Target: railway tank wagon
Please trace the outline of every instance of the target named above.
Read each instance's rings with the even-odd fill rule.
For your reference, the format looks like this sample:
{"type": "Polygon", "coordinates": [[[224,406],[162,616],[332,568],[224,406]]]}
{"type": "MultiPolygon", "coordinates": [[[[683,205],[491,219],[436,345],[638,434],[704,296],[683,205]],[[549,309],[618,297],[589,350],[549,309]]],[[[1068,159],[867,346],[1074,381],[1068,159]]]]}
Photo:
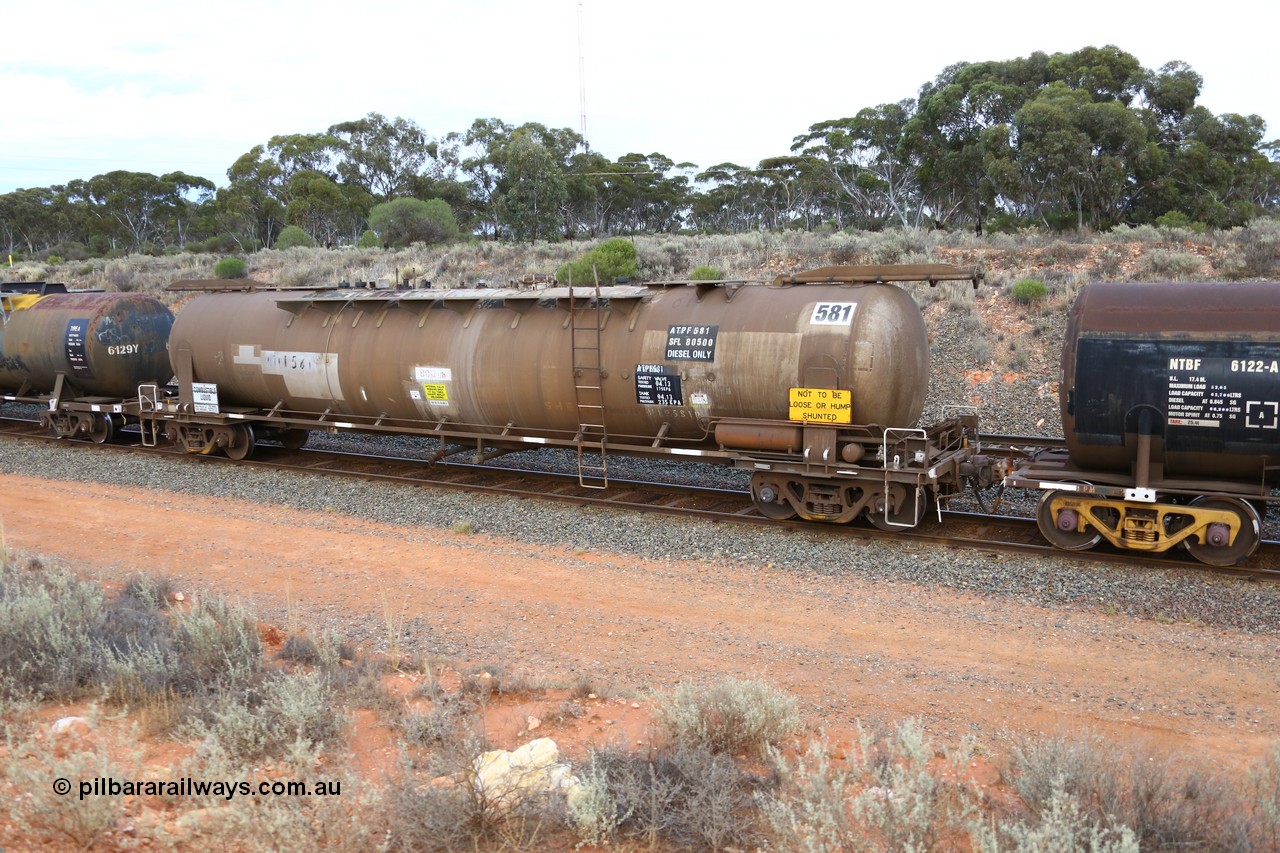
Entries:
{"type": "Polygon", "coordinates": [[[0,287],[0,393],[6,401],[31,402],[45,407],[43,422],[55,435],[88,437],[100,443],[109,440],[117,429],[136,416],[136,406],[128,406],[128,398],[136,397],[139,384],[167,382],[172,375],[166,346],[174,314],[157,299],[148,295],[95,292],[67,292],[62,285],[7,283],[0,287]]]}
{"type": "Polygon", "coordinates": [[[1037,522],[1045,538],[1060,549],[1086,550],[1103,539],[1122,549],[1159,552],[1183,544],[1200,562],[1230,566],[1251,556],[1261,542],[1258,507],[1264,507],[1280,474],[1280,283],[1093,283],[1083,288],[1071,312],[1064,342],[1059,396],[1066,450],[1044,454],[1012,471],[1005,485],[1041,489],[1037,522]]]}
{"type": "MultiPolygon", "coordinates": [[[[158,411],[167,434],[192,452],[223,451],[242,459],[262,437],[297,446],[311,429],[347,429],[429,435],[455,447],[472,444],[478,457],[545,444],[577,449],[581,480],[607,481],[608,453],[692,457],[751,469],[757,505],[769,516],[847,521],[864,513],[879,523],[907,527],[919,522],[928,499],[962,488],[972,462],[966,435],[976,435],[976,415],[931,432],[917,428],[928,382],[928,340],[921,313],[909,294],[889,281],[971,279],[975,276],[940,264],[917,267],[835,267],[779,278],[769,285],[732,282],[436,291],[268,290],[199,293],[181,309],[171,334],[170,353],[181,396],[173,411],[158,411]]],[[[174,289],[201,290],[224,285],[179,282],[174,289]]]]}

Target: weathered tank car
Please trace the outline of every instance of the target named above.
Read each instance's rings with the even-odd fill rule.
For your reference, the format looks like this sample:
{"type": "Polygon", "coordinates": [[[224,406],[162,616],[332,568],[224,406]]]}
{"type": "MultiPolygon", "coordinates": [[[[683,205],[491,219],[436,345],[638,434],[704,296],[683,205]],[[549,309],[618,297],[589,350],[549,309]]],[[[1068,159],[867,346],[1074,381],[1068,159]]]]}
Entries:
{"type": "Polygon", "coordinates": [[[148,295],[93,292],[68,292],[62,285],[43,283],[5,283],[0,286],[0,393],[4,400],[37,403],[46,409],[42,416],[46,426],[59,436],[84,436],[100,442],[109,440],[115,430],[136,415],[136,405],[129,405],[140,384],[166,382],[172,377],[166,345],[174,314],[158,300],[148,295]]]}
{"type": "Polygon", "coordinates": [[[914,526],[931,500],[957,493],[972,477],[991,482],[991,462],[976,456],[977,415],[968,413],[926,430],[918,427],[928,379],[928,342],[923,319],[911,296],[890,281],[972,280],[975,276],[941,264],[912,267],[834,267],[776,279],[771,285],[728,282],[436,291],[322,290],[300,292],[221,283],[178,283],[177,289],[200,290],[180,311],[169,342],[180,398],[148,406],[166,434],[190,451],[246,457],[262,437],[297,446],[313,429],[346,429],[434,436],[452,450],[469,446],[478,457],[548,445],[576,449],[583,484],[605,484],[609,453],[691,457],[750,469],[757,506],[767,515],[845,522],[864,515],[883,526],[914,526]]]}
{"type": "Polygon", "coordinates": [[[1159,552],[1181,544],[1205,564],[1232,565],[1250,556],[1261,542],[1259,512],[1280,475],[1280,283],[1093,283],[1083,288],[1071,312],[1064,342],[1060,402],[1066,449],[1043,454],[1016,468],[1006,479],[1006,485],[1042,489],[1037,521],[1046,540],[1070,551],[1089,548],[1104,539],[1122,549],[1159,552]]]}

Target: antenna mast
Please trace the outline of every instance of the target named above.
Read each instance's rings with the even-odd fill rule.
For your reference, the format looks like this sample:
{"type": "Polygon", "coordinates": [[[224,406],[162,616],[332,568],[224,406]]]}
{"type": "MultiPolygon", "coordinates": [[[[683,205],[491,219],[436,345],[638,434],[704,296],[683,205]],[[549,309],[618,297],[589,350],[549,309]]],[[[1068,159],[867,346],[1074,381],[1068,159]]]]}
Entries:
{"type": "Polygon", "coordinates": [[[586,106],[585,83],[585,63],[583,49],[584,36],[583,29],[583,0],[578,0],[578,42],[579,64],[580,98],[580,118],[581,126],[580,131],[583,138],[583,148],[587,148],[586,137],[586,106]]]}

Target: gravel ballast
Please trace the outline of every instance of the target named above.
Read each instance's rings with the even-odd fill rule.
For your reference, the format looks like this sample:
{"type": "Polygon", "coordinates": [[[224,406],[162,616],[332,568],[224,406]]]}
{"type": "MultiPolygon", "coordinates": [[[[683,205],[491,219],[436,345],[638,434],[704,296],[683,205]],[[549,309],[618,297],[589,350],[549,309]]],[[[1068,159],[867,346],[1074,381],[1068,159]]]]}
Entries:
{"type": "Polygon", "coordinates": [[[1011,597],[1040,606],[1082,608],[1259,633],[1280,633],[1280,586],[1180,569],[1094,567],[1084,559],[997,556],[981,551],[958,551],[936,546],[868,540],[841,529],[781,533],[748,525],[735,525],[482,495],[219,464],[207,464],[0,438],[0,472],[64,480],[94,482],[288,506],[318,513],[315,524],[328,528],[340,526],[343,513],[385,524],[448,530],[466,521],[478,532],[543,545],[634,555],[649,560],[698,560],[764,567],[796,575],[848,576],[885,583],[935,586],[979,596],[1011,597]]]}

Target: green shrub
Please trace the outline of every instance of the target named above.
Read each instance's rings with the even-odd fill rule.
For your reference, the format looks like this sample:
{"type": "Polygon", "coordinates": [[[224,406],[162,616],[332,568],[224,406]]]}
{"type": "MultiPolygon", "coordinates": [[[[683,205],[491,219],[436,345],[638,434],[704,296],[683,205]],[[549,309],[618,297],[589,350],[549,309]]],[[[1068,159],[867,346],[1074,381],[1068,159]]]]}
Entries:
{"type": "Polygon", "coordinates": [[[314,247],[314,240],[300,227],[291,225],[282,230],[276,240],[274,248],[279,249],[288,249],[298,247],[314,247]]]}
{"type": "Polygon", "coordinates": [[[1235,232],[1239,237],[1243,258],[1239,278],[1270,278],[1280,275],[1280,218],[1256,219],[1246,227],[1235,232]]]}
{"type": "Polygon", "coordinates": [[[309,749],[338,742],[344,737],[349,718],[338,710],[327,680],[315,672],[305,675],[277,675],[268,679],[259,687],[233,694],[228,693],[206,710],[204,719],[194,721],[189,731],[194,740],[215,739],[233,762],[247,763],[267,757],[279,757],[299,743],[309,749]]]}
{"type": "Polygon", "coordinates": [[[585,766],[577,772],[584,787],[569,801],[568,819],[584,845],[604,846],[618,836],[636,840],[652,851],[663,840],[682,850],[757,849],[758,823],[751,793],[754,780],[743,773],[731,756],[714,753],[702,747],[682,747],[643,756],[616,749],[593,750],[585,766]]]}
{"type": "Polygon", "coordinates": [[[623,238],[613,238],[598,245],[584,256],[559,268],[556,275],[558,282],[582,286],[594,284],[597,280],[602,284],[611,284],[620,278],[631,278],[637,274],[637,251],[635,246],[630,240],[623,238]]]}
{"type": "Polygon", "coordinates": [[[1205,234],[1209,227],[1204,221],[1193,220],[1183,212],[1174,210],[1166,213],[1155,219],[1155,225],[1166,233],[1166,239],[1178,241],[1182,241],[1196,236],[1205,234]]]}
{"type": "Polygon", "coordinates": [[[99,728],[95,712],[87,717],[94,728],[92,737],[70,743],[38,735],[19,739],[7,726],[0,744],[0,819],[0,832],[15,834],[24,849],[47,849],[36,840],[43,837],[60,841],[53,849],[85,850],[116,847],[109,843],[101,848],[95,843],[114,828],[126,813],[126,799],[119,796],[88,796],[75,802],[76,793],[60,795],[51,780],[66,779],[77,785],[88,780],[137,778],[141,767],[141,750],[137,745],[137,731],[111,734],[99,728]]]}
{"type": "Polygon", "coordinates": [[[1001,853],[1007,851],[1087,851],[1091,853],[1140,853],[1141,847],[1133,831],[1109,818],[1100,821],[1089,816],[1074,797],[1057,788],[1036,818],[1030,821],[1007,820],[1003,821],[974,820],[970,832],[971,849],[977,853],[1001,853]]]}
{"type": "Polygon", "coordinates": [[[105,678],[110,666],[101,637],[106,627],[106,607],[101,589],[64,571],[30,571],[6,564],[0,566],[0,690],[1,699],[73,700],[95,691],[105,678]]]}
{"type": "Polygon", "coordinates": [[[108,600],[99,586],[64,571],[22,571],[8,565],[0,577],[0,699],[35,699],[72,700],[93,694],[116,704],[147,705],[169,702],[176,698],[198,699],[212,692],[243,690],[257,679],[261,665],[261,650],[254,622],[241,612],[217,600],[201,601],[188,611],[171,614],[164,610],[164,583],[134,577],[118,594],[108,600]]]}
{"type": "Polygon", "coordinates": [[[1249,849],[1213,846],[1217,840],[1266,832],[1258,821],[1252,830],[1247,826],[1248,817],[1231,780],[1179,755],[1154,753],[1140,746],[1117,745],[1098,737],[1056,737],[1017,747],[1009,781],[1031,811],[1044,819],[1047,814],[1063,808],[1054,801],[1066,796],[1097,827],[1128,827],[1145,849],[1249,849]]]}
{"type": "Polygon", "coordinates": [[[1029,304],[1043,299],[1047,296],[1048,290],[1047,286],[1042,280],[1031,278],[1024,278],[1015,283],[1011,289],[1011,295],[1017,301],[1024,304],[1029,304]]]}
{"type": "Polygon", "coordinates": [[[373,230],[365,230],[362,234],[358,242],[358,248],[363,249],[374,249],[382,247],[383,242],[373,230]]]}
{"type": "Polygon", "coordinates": [[[458,229],[455,217],[449,205],[441,199],[424,200],[413,198],[400,198],[374,206],[369,213],[369,227],[379,235],[384,244],[401,247],[420,242],[430,245],[446,242],[457,236],[458,229]]]}
{"type": "Polygon", "coordinates": [[[709,688],[696,688],[687,684],[680,685],[672,693],[659,697],[655,705],[655,723],[675,747],[701,747],[717,752],[764,754],[767,747],[788,737],[799,728],[799,717],[796,700],[775,688],[758,681],[727,678],[709,688]]]}
{"type": "Polygon", "coordinates": [[[761,798],[761,809],[779,849],[803,851],[852,850],[933,850],[954,849],[941,843],[964,830],[981,795],[960,780],[971,759],[975,743],[970,739],[945,754],[946,766],[937,776],[929,769],[936,752],[917,720],[906,720],[891,733],[872,735],[859,728],[859,743],[841,759],[824,738],[815,739],[804,753],[787,760],[778,750],[770,753],[780,780],[777,790],[761,798]]]}
{"type": "Polygon", "coordinates": [[[720,270],[714,268],[709,266],[697,266],[689,275],[689,280],[694,281],[714,281],[723,279],[723,275],[720,270]]]}
{"type": "Polygon", "coordinates": [[[216,263],[214,270],[215,277],[219,279],[238,279],[245,278],[246,274],[246,265],[244,260],[239,258],[225,258],[216,263]]]}
{"type": "Polygon", "coordinates": [[[1139,273],[1148,280],[1188,281],[1197,279],[1200,275],[1203,262],[1200,257],[1192,253],[1155,249],[1142,255],[1139,273]]]}

